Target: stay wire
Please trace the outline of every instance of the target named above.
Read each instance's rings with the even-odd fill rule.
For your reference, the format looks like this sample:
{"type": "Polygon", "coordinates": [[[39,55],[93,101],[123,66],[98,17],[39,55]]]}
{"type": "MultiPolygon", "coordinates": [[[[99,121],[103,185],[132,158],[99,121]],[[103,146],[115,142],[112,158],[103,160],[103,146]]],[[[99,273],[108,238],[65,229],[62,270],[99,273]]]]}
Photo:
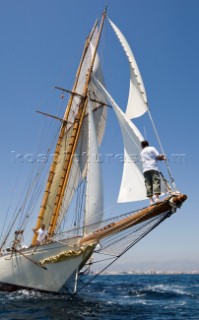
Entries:
{"type": "Polygon", "coordinates": [[[4,231],[6,224],[7,218],[8,220],[9,213],[11,208],[15,193],[15,191],[17,187],[18,180],[20,175],[21,170],[18,171],[18,172],[16,181],[14,187],[10,200],[8,208],[6,214],[4,221],[2,231],[1,229],[0,240],[0,242],[3,236],[4,232],[4,231]]]}
{"type": "Polygon", "coordinates": [[[171,213],[170,211],[166,213],[166,215],[153,226],[138,238],[132,243],[124,249],[120,255],[119,255],[112,261],[106,266],[98,273],[95,275],[87,282],[74,293],[71,295],[76,295],[78,293],[84,288],[88,285],[96,278],[116,261],[123,255],[132,247],[139,241],[143,238],[150,232],[153,230],[162,222],[168,217],[169,217],[171,213]]]}
{"type": "MultiPolygon", "coordinates": [[[[149,106],[147,106],[147,109],[150,120],[152,124],[153,129],[157,140],[162,154],[165,154],[162,143],[161,142],[160,138],[158,134],[157,129],[156,127],[150,111],[149,106]]],[[[174,179],[172,175],[171,170],[169,166],[168,161],[167,159],[164,160],[169,176],[169,177],[173,186],[175,192],[177,190],[176,187],[174,179]]]]}

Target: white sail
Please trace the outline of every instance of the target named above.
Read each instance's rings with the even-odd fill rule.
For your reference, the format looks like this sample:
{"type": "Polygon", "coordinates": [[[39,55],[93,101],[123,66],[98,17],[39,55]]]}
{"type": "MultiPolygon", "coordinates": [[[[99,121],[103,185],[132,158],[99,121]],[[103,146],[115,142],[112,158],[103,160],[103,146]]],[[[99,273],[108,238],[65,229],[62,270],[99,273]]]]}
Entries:
{"type": "Polygon", "coordinates": [[[127,117],[119,107],[111,96],[101,83],[96,79],[96,81],[101,88],[106,94],[113,107],[119,122],[121,129],[123,137],[124,147],[124,152],[125,160],[123,170],[123,175],[122,179],[118,198],[118,202],[128,202],[142,200],[146,199],[146,191],[142,169],[142,165],[140,157],[141,145],[141,141],[144,140],[141,134],[137,128],[127,117]]]}
{"type": "MultiPolygon", "coordinates": [[[[97,52],[93,68],[93,72],[98,79],[102,79],[102,74],[99,56],[97,52]]],[[[92,57],[94,54],[95,49],[93,43],[92,45],[92,40],[90,44],[91,52],[92,57]]]]}
{"type": "Polygon", "coordinates": [[[129,120],[118,106],[114,102],[113,107],[115,112],[117,116],[118,120],[122,133],[124,145],[124,162],[122,179],[118,198],[118,202],[126,202],[137,201],[146,199],[146,191],[144,179],[142,171],[142,163],[140,158],[141,146],[140,141],[144,140],[141,134],[134,124],[129,120]]]}
{"type": "MultiPolygon", "coordinates": [[[[141,149],[141,142],[144,138],[138,129],[120,108],[113,99],[110,94],[100,82],[95,78],[94,78],[99,87],[103,90],[113,107],[115,112],[122,132],[124,147],[124,159],[123,174],[118,198],[118,202],[127,202],[140,201],[146,199],[146,190],[142,168],[142,164],[140,155],[141,149]]],[[[169,190],[162,177],[161,178],[161,190],[162,194],[168,193],[169,190]]]]}
{"type": "MultiPolygon", "coordinates": [[[[135,125],[130,121],[119,107],[112,101],[112,104],[118,119],[122,133],[124,145],[124,162],[122,179],[118,198],[118,202],[125,202],[138,201],[146,199],[146,190],[144,178],[142,170],[143,170],[142,165],[140,154],[141,150],[141,141],[144,139],[139,131],[135,125]]],[[[168,189],[165,184],[161,176],[161,188],[162,194],[168,192],[168,189]]]]}
{"type": "Polygon", "coordinates": [[[144,114],[147,110],[147,98],[145,89],[140,72],[133,54],[131,49],[128,43],[122,33],[110,19],[108,19],[120,42],[124,50],[129,62],[130,66],[130,85],[129,94],[126,112],[127,117],[130,119],[138,117],[144,114]]]}
{"type": "MultiPolygon", "coordinates": [[[[75,91],[80,94],[83,94],[83,89],[85,84],[87,72],[90,67],[92,59],[94,54],[94,50],[97,40],[99,32],[98,28],[96,28],[93,34],[87,50],[82,64],[81,69],[77,83],[76,89],[75,91]]],[[[73,123],[76,115],[78,111],[77,105],[79,104],[81,98],[78,95],[74,97],[71,108],[70,114],[68,119],[69,123],[73,123]]],[[[93,72],[95,75],[99,80],[99,81],[103,83],[103,79],[100,61],[99,56],[97,51],[93,68],[93,72]]],[[[100,99],[98,94],[96,92],[95,94],[98,98],[98,100],[100,99]]],[[[89,87],[91,86],[90,82],[89,87]]],[[[70,124],[68,124],[69,128],[70,124]]],[[[89,89],[91,92],[90,87],[89,89]]]]}
{"type": "Polygon", "coordinates": [[[88,153],[87,162],[88,160],[87,169],[87,180],[86,195],[85,218],[85,223],[84,221],[85,228],[85,232],[93,231],[94,226],[87,227],[87,225],[91,225],[101,221],[103,217],[103,194],[102,183],[101,168],[100,163],[98,160],[98,148],[97,137],[94,120],[92,108],[91,103],[89,103],[89,118],[88,125],[89,123],[88,130],[89,134],[88,143],[88,153]]]}
{"type": "MultiPolygon", "coordinates": [[[[85,178],[87,171],[87,163],[88,137],[88,113],[84,118],[79,139],[75,153],[68,181],[64,195],[60,212],[57,228],[59,227],[69,207],[79,183],[85,178]]],[[[94,103],[92,104],[94,109],[93,114],[94,121],[96,130],[96,137],[99,145],[100,145],[103,137],[106,123],[106,107],[99,107],[95,109],[94,103]]]]}
{"type": "MultiPolygon", "coordinates": [[[[84,118],[79,139],[75,153],[72,166],[70,173],[69,179],[67,184],[61,208],[57,228],[59,227],[68,208],[72,200],[76,190],[80,182],[85,178],[87,171],[87,167],[86,156],[88,148],[88,110],[84,118]]],[[[89,101],[89,104],[92,104],[93,116],[95,126],[96,134],[98,145],[100,145],[103,138],[106,125],[107,111],[107,107],[93,101],[89,101]]],[[[106,102],[106,98],[104,94],[96,85],[92,78],[89,85],[89,90],[91,98],[96,99],[97,96],[99,101],[106,102]]],[[[101,69],[100,60],[97,52],[93,71],[95,75],[99,80],[103,82],[103,77],[101,69]]],[[[91,43],[90,48],[90,61],[93,54],[93,46],[91,43]]]]}

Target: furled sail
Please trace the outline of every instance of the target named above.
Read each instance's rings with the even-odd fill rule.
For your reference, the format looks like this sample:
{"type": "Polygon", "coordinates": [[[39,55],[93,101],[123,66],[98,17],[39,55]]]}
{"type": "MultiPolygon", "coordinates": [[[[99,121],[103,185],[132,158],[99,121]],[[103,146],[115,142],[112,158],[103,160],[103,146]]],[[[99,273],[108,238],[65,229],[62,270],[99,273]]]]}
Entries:
{"type": "Polygon", "coordinates": [[[103,217],[103,194],[102,183],[101,168],[100,163],[98,159],[98,145],[97,138],[91,102],[89,104],[88,127],[88,152],[87,163],[88,161],[87,168],[87,180],[86,195],[85,218],[84,224],[85,226],[85,234],[94,230],[92,224],[94,224],[101,221],[103,217]]]}
{"type": "Polygon", "coordinates": [[[108,19],[120,42],[124,50],[129,62],[130,68],[130,85],[129,94],[126,112],[126,116],[130,119],[138,117],[144,114],[147,110],[147,98],[144,86],[140,72],[133,54],[131,49],[127,41],[121,32],[115,24],[109,19],[108,19]]]}

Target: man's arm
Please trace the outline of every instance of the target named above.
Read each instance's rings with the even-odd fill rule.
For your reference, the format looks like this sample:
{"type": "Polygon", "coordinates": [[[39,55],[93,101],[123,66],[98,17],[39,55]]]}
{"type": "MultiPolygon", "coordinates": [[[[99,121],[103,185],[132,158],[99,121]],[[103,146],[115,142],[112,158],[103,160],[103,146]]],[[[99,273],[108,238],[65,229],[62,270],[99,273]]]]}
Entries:
{"type": "Polygon", "coordinates": [[[162,160],[166,160],[166,158],[164,154],[161,154],[157,156],[156,159],[162,161],[162,160]]]}

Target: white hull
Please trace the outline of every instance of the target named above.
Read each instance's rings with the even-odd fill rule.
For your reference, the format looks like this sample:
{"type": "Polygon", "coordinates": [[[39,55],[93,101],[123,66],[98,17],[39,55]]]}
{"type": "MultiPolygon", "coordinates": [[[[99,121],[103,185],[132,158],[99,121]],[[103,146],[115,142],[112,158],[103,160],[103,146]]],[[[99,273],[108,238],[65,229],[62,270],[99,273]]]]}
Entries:
{"type": "Polygon", "coordinates": [[[37,247],[33,247],[20,251],[23,253],[16,253],[5,255],[0,258],[0,290],[10,291],[19,289],[20,288],[24,288],[57,293],[76,271],[77,273],[80,265],[85,263],[93,252],[93,247],[89,246],[83,247],[78,246],[72,247],[62,243],[52,243],[37,247]],[[62,261],[48,261],[44,259],[56,260],[61,254],[72,251],[73,249],[73,254],[62,261]],[[44,263],[40,264],[43,260],[44,263]]]}

